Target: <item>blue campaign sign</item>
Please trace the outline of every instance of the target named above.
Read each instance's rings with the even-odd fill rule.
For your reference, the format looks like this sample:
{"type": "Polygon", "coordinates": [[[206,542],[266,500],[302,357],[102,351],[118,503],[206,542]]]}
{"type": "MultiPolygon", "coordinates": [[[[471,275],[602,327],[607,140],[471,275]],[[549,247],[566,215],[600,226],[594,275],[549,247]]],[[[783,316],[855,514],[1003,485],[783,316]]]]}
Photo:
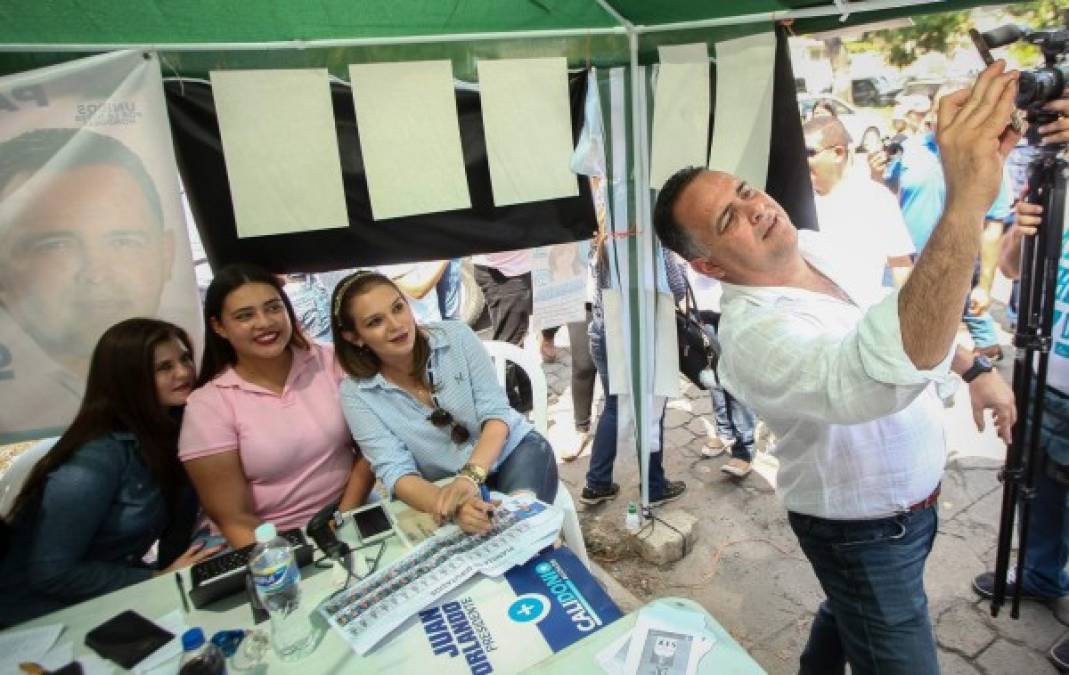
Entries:
{"type": "Polygon", "coordinates": [[[441,602],[423,610],[395,635],[369,654],[368,672],[387,672],[395,674],[478,675],[519,672],[594,633],[621,616],[620,611],[569,549],[546,549],[524,565],[511,569],[502,577],[478,579],[443,598],[441,602]]]}
{"type": "Polygon", "coordinates": [[[506,573],[506,580],[518,596],[508,609],[508,617],[516,623],[527,624],[534,623],[552,650],[556,652],[604,627],[621,616],[621,612],[595,581],[580,560],[568,548],[559,548],[541,554],[522,566],[513,569],[506,573]]]}

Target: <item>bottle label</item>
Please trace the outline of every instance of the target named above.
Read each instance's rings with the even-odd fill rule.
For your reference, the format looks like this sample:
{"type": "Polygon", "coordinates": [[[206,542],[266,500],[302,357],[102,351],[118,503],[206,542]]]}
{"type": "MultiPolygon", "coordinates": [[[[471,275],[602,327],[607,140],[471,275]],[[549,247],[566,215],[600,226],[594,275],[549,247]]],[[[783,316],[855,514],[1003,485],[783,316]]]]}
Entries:
{"type": "Polygon", "coordinates": [[[258,569],[253,576],[255,584],[261,593],[269,593],[280,590],[298,582],[296,565],[292,564],[282,564],[271,567],[258,569]]]}

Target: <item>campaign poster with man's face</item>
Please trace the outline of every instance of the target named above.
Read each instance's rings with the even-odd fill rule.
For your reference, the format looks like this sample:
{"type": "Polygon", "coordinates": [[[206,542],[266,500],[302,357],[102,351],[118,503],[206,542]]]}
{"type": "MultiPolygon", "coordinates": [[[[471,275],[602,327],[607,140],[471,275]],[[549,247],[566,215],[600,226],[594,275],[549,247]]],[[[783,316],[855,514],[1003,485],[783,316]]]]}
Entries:
{"type": "Polygon", "coordinates": [[[0,78],[0,443],[58,434],[77,411],[94,345],[108,327],[126,318],[140,316],[163,318],[184,327],[196,340],[200,333],[199,307],[158,63],[152,56],[136,52],[118,52],[0,78]]]}

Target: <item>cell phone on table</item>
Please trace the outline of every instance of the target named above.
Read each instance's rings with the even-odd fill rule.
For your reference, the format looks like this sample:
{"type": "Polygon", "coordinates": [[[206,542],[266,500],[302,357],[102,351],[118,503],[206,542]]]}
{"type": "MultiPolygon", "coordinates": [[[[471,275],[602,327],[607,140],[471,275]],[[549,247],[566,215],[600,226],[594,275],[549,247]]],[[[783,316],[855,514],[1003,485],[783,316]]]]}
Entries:
{"type": "Polygon", "coordinates": [[[382,503],[376,503],[359,508],[352,513],[355,529],[362,544],[369,544],[377,542],[394,534],[394,523],[391,515],[382,503]]]}

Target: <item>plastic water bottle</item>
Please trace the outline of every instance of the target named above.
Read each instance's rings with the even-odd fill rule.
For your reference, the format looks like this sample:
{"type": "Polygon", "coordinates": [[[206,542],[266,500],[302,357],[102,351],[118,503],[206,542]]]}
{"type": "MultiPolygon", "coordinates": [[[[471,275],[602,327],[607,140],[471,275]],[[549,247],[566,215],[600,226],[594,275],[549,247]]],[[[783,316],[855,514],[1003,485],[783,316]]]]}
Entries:
{"type": "Polygon", "coordinates": [[[206,642],[204,633],[200,627],[188,629],[183,635],[181,639],[183,650],[179,671],[180,675],[226,675],[225,658],[219,648],[213,644],[206,642]]]}
{"type": "Polygon", "coordinates": [[[256,545],[250,555],[248,565],[257,593],[264,607],[270,615],[273,648],[283,661],[294,661],[304,657],[311,651],[312,643],[311,625],[308,615],[299,611],[300,599],[300,575],[293,552],[287,541],[277,535],[275,526],[270,523],[264,523],[255,529],[256,545]]]}
{"type": "Polygon", "coordinates": [[[629,502],[625,520],[625,526],[627,531],[632,534],[637,533],[641,527],[641,523],[636,502],[629,502]]]}

